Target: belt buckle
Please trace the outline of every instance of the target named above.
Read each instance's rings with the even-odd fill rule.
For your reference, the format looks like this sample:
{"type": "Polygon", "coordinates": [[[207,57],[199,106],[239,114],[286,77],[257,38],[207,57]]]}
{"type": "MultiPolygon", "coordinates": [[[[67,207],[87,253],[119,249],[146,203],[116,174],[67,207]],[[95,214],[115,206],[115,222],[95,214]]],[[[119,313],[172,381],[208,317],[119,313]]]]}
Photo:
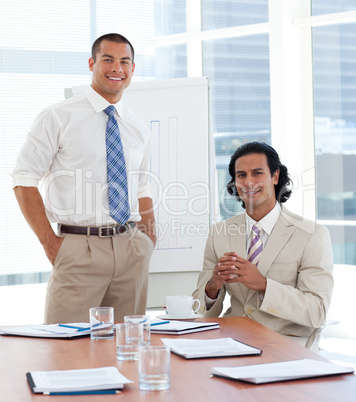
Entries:
{"type": "Polygon", "coordinates": [[[101,238],[112,237],[116,235],[117,233],[116,234],[116,229],[113,227],[99,227],[98,230],[98,236],[101,238]],[[113,233],[105,235],[101,232],[105,229],[107,230],[111,230],[112,232],[113,233]]]}

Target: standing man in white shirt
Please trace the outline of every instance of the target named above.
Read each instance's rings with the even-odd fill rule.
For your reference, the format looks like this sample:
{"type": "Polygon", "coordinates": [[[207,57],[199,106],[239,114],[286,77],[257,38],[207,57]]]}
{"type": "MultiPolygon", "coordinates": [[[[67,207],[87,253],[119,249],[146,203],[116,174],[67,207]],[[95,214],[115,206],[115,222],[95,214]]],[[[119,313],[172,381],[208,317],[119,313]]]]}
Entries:
{"type": "Polygon", "coordinates": [[[204,258],[204,264],[198,280],[198,284],[193,296],[201,300],[202,312],[207,317],[217,317],[222,313],[224,299],[227,293],[231,298],[231,305],[224,316],[247,316],[284,335],[299,339],[300,343],[305,345],[309,337],[324,323],[330,303],[333,287],[333,258],[330,237],[326,228],[291,213],[281,204],[287,201],[291,194],[291,181],[286,167],[282,164],[276,151],[266,143],[252,142],[243,145],[237,149],[231,158],[229,169],[231,180],[227,186],[228,192],[242,202],[245,212],[213,226],[207,240],[204,258]]]}
{"type": "MultiPolygon", "coordinates": [[[[41,243],[48,258],[53,265],[47,291],[45,317],[45,323],[89,321],[88,308],[96,306],[113,306],[115,313],[114,321],[122,321],[125,314],[144,314],[146,310],[149,262],[156,241],[154,216],[149,176],[150,134],[148,128],[122,102],[123,91],[129,86],[135,69],[134,50],[130,42],[121,35],[115,33],[102,36],[94,42],[88,68],[92,73],[92,84],[85,93],[46,108],[36,119],[18,158],[17,164],[13,172],[13,187],[22,212],[41,243]],[[116,200],[120,208],[127,208],[120,223],[113,217],[112,202],[109,198],[109,176],[107,150],[109,119],[115,129],[110,133],[119,143],[121,152],[113,150],[114,163],[119,159],[122,183],[116,200]],[[41,197],[38,187],[43,180],[45,202],[41,197]],[[58,222],[58,234],[53,231],[51,222],[58,222]]],[[[118,185],[114,178],[112,184],[117,190],[118,185]]]]}

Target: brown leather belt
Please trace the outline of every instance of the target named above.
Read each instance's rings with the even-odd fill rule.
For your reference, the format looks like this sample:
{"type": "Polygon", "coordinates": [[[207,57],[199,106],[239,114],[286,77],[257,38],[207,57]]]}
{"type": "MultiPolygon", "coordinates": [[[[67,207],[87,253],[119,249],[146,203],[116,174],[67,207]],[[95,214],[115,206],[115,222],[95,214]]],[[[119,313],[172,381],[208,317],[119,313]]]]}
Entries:
{"type": "Polygon", "coordinates": [[[63,233],[81,235],[92,235],[102,237],[112,237],[127,231],[135,226],[135,222],[130,221],[124,225],[97,227],[86,227],[74,226],[58,224],[58,232],[59,234],[63,233]]]}

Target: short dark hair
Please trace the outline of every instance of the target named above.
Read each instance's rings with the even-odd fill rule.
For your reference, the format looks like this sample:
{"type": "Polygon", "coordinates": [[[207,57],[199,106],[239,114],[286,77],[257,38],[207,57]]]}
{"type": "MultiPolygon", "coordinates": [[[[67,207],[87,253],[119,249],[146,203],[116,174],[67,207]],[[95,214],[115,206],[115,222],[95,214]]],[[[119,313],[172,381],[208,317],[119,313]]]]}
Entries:
{"type": "Polygon", "coordinates": [[[96,39],[92,46],[92,48],[91,55],[95,63],[96,59],[96,54],[98,53],[101,43],[106,40],[112,42],[128,44],[130,46],[132,54],[132,64],[134,61],[134,49],[132,45],[127,38],[117,33],[111,33],[103,35],[96,39]]]}
{"type": "Polygon", "coordinates": [[[238,201],[242,202],[242,207],[245,208],[245,204],[241,199],[235,185],[235,163],[238,158],[251,154],[265,154],[267,159],[268,166],[272,177],[275,172],[279,170],[279,178],[278,182],[275,186],[275,192],[276,200],[280,203],[286,202],[290,197],[292,193],[292,181],[290,178],[287,167],[281,163],[278,153],[276,152],[274,148],[267,144],[262,142],[250,142],[244,144],[237,149],[232,156],[228,168],[231,179],[227,186],[228,193],[235,196],[238,201]]]}

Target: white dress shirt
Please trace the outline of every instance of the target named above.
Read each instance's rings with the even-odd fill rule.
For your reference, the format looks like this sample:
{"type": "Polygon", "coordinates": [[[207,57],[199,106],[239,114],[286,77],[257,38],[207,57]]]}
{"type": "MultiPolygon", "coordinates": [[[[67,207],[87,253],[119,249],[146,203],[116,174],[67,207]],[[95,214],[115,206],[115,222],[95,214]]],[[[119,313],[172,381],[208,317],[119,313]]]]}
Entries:
{"type": "MultiPolygon", "coordinates": [[[[12,174],[13,186],[38,187],[42,179],[46,211],[49,221],[70,225],[89,226],[103,226],[116,223],[109,214],[105,135],[108,116],[103,110],[110,104],[89,86],[85,94],[81,94],[49,107],[42,111],[33,124],[17,160],[17,164],[12,174]]],[[[141,219],[139,214],[138,199],[145,197],[152,197],[149,172],[150,158],[150,133],[148,127],[120,101],[114,105],[116,109],[116,117],[120,130],[127,170],[131,221],[137,221],[141,219]]]]}
{"type": "MultiPolygon", "coordinates": [[[[280,214],[281,208],[279,203],[277,202],[274,208],[264,217],[258,222],[259,226],[263,229],[260,233],[260,237],[263,244],[263,248],[265,248],[270,235],[277,221],[280,214]]],[[[253,237],[252,228],[256,221],[251,218],[247,213],[245,213],[246,231],[247,236],[246,237],[246,249],[248,254],[249,247],[253,237]]]]}

